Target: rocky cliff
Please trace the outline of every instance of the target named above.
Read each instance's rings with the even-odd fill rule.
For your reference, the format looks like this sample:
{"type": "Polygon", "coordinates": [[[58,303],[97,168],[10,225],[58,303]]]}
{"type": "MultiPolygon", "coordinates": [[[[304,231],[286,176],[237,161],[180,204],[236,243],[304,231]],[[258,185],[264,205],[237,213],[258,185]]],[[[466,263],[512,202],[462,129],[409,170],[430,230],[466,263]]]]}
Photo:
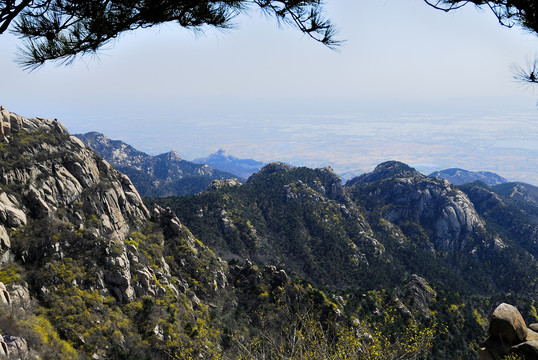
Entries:
{"type": "MultiPolygon", "coordinates": [[[[70,358],[76,353],[96,359],[109,358],[112,347],[121,352],[141,351],[138,345],[130,350],[128,343],[137,341],[138,333],[121,326],[133,321],[125,311],[118,311],[119,304],[129,304],[147,297],[164,300],[167,296],[176,301],[182,297],[184,311],[191,311],[200,301],[197,296],[214,293],[226,286],[225,267],[169,212],[157,208],[150,214],[129,178],[115,169],[77,138],[69,134],[60,122],[37,118],[23,118],[2,108],[0,114],[0,224],[0,301],[13,310],[14,300],[26,294],[25,303],[21,310],[3,312],[0,318],[0,329],[3,334],[2,351],[20,357],[34,357],[49,351],[56,354],[45,358],[70,358]],[[34,313],[37,303],[39,311],[47,316],[43,317],[34,313]],[[115,330],[118,336],[105,340],[115,330]],[[165,259],[165,253],[172,250],[174,254],[165,259]],[[198,291],[191,290],[195,282],[198,291]]],[[[159,347],[162,340],[158,335],[152,348],[159,347]]],[[[205,316],[193,314],[192,321],[205,316]]]]}
{"type": "Polygon", "coordinates": [[[375,206],[380,212],[382,217],[387,221],[398,225],[402,224],[413,225],[422,230],[427,236],[434,250],[439,251],[475,253],[495,244],[495,240],[487,236],[485,229],[472,203],[465,193],[453,187],[445,180],[430,178],[426,177],[404,164],[396,162],[387,162],[377,166],[374,171],[349,181],[346,185],[350,187],[351,198],[361,202],[366,206],[375,206]]]}
{"type": "Polygon", "coordinates": [[[0,162],[0,220],[3,226],[13,228],[27,223],[27,217],[39,218],[56,217],[80,227],[84,220],[97,215],[101,225],[97,228],[98,235],[112,234],[119,239],[125,238],[131,225],[138,221],[148,218],[149,213],[129,178],[115,170],[105,161],[75,137],[70,135],[60,122],[36,118],[28,119],[9,112],[2,108],[0,118],[3,140],[0,144],[1,149],[0,162]]]}

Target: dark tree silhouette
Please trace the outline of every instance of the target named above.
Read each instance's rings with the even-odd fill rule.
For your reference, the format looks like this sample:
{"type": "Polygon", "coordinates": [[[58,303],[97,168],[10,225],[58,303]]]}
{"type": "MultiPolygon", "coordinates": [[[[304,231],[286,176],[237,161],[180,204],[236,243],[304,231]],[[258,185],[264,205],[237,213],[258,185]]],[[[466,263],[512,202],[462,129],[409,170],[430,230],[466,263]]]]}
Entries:
{"type": "Polygon", "coordinates": [[[323,16],[323,0],[173,0],[103,0],[95,1],[73,0],[2,0],[0,4],[0,35],[9,29],[23,40],[19,61],[24,68],[33,69],[42,65],[49,60],[58,60],[64,63],[72,62],[77,56],[94,53],[100,48],[126,31],[150,27],[164,23],[175,22],[182,27],[201,31],[205,26],[224,29],[232,27],[232,19],[239,14],[247,12],[253,7],[258,7],[281,23],[290,24],[314,39],[332,48],[338,45],[339,41],[334,38],[335,30],[330,21],[323,16]]]}
{"type": "MultiPolygon", "coordinates": [[[[517,24],[532,33],[538,36],[538,0],[493,0],[489,1],[481,0],[424,0],[427,4],[435,8],[446,12],[458,9],[469,4],[473,4],[478,7],[489,8],[497,18],[500,24],[507,27],[512,27],[517,24]]],[[[529,62],[526,67],[515,65],[513,67],[514,79],[532,84],[538,84],[538,59],[529,62]]]]}

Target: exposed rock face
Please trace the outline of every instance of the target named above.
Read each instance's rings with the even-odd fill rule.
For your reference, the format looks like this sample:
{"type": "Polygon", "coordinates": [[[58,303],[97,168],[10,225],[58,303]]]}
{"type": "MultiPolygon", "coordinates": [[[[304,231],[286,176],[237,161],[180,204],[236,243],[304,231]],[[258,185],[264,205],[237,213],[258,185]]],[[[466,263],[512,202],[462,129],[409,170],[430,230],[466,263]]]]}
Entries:
{"type": "Polygon", "coordinates": [[[4,340],[2,335],[0,335],[0,356],[4,356],[4,357],[9,355],[9,352],[8,347],[4,340]]]}
{"type": "Polygon", "coordinates": [[[217,190],[225,186],[239,186],[242,184],[236,179],[216,179],[218,180],[213,180],[209,186],[208,186],[207,190],[217,190]]]}
{"type": "Polygon", "coordinates": [[[10,294],[8,292],[5,285],[1,282],[0,283],[0,304],[4,304],[8,305],[11,304],[10,294]]]}
{"type": "Polygon", "coordinates": [[[528,331],[524,321],[520,313],[514,306],[505,303],[501,303],[495,310],[491,318],[489,332],[494,339],[506,345],[515,345],[525,340],[527,336],[528,331]]]}
{"type": "MultiPolygon", "coordinates": [[[[93,239],[102,238],[106,239],[105,268],[96,286],[105,293],[109,290],[119,301],[126,302],[133,300],[135,293],[131,283],[131,275],[129,258],[123,241],[132,228],[149,218],[149,213],[137,191],[128,177],[111,168],[111,166],[77,138],[69,135],[63,125],[57,122],[38,118],[27,119],[2,110],[2,121],[10,120],[9,132],[4,131],[4,141],[0,143],[3,151],[0,155],[0,247],[1,261],[8,261],[11,242],[9,235],[11,229],[26,225],[30,219],[50,219],[51,223],[72,224],[73,229],[84,230],[84,224],[92,223],[93,239]]],[[[54,260],[63,259],[65,250],[72,245],[62,240],[42,249],[40,255],[54,260]]],[[[17,298],[24,302],[29,296],[28,289],[17,289],[17,298]]],[[[28,260],[25,254],[20,254],[23,262],[28,260]]]]}
{"type": "Polygon", "coordinates": [[[0,195],[0,222],[5,224],[10,227],[16,227],[22,225],[26,225],[27,221],[26,215],[23,211],[19,209],[20,206],[14,196],[8,197],[7,194],[2,192],[0,195]]]}
{"type": "MultiPolygon", "coordinates": [[[[146,219],[149,214],[131,181],[124,175],[114,170],[92,150],[87,147],[77,138],[70,135],[60,122],[37,118],[27,119],[2,109],[2,122],[10,121],[10,132],[4,131],[5,140],[2,144],[4,150],[0,157],[0,226],[11,228],[26,224],[28,215],[38,218],[49,217],[59,209],[68,209],[65,220],[76,224],[81,218],[99,214],[102,234],[112,233],[121,239],[127,234],[130,225],[138,219],[146,219]],[[21,190],[12,191],[13,186],[21,190]],[[17,156],[18,161],[11,160],[17,156]]],[[[0,228],[0,237],[4,246],[9,242],[0,228]]]]}
{"type": "Polygon", "coordinates": [[[322,186],[320,190],[330,199],[342,199],[344,192],[341,178],[335,174],[333,169],[328,166],[321,168],[315,170],[322,182],[322,186]]]}
{"type": "MultiPolygon", "coordinates": [[[[155,223],[159,224],[166,236],[172,238],[177,237],[181,238],[187,248],[192,256],[197,257],[210,251],[209,248],[196,239],[188,229],[184,226],[170,208],[165,209],[157,205],[153,209],[151,218],[155,223]]],[[[224,289],[228,285],[228,281],[224,271],[226,264],[219,259],[214,258],[215,265],[205,270],[211,273],[206,280],[205,288],[215,293],[220,289],[224,289]]],[[[185,281],[180,280],[178,286],[185,290],[188,286],[185,281]]],[[[183,259],[183,264],[188,267],[189,259],[183,259]]]]}
{"type": "MultiPolygon", "coordinates": [[[[383,204],[382,213],[383,218],[393,223],[406,222],[411,221],[427,229],[431,234],[431,240],[436,250],[452,252],[461,251],[468,246],[466,238],[470,235],[484,234],[485,230],[472,203],[464,193],[451,187],[447,181],[425,177],[406,165],[395,162],[390,162],[379,165],[372,173],[366,174],[349,182],[353,185],[352,191],[374,197],[381,200],[383,204]]],[[[475,246],[480,246],[485,244],[475,244],[467,251],[472,251],[475,246]]]]}
{"type": "Polygon", "coordinates": [[[411,306],[416,310],[420,312],[427,317],[431,316],[431,312],[429,307],[434,300],[437,295],[436,293],[427,282],[425,279],[415,274],[413,274],[406,287],[407,297],[409,297],[411,306]]]}
{"type": "Polygon", "coordinates": [[[502,302],[495,310],[490,321],[489,333],[490,335],[485,341],[481,350],[479,359],[489,360],[492,359],[496,360],[503,358],[507,355],[511,354],[515,354],[519,356],[523,359],[530,360],[538,358],[538,333],[527,327],[520,313],[514,306],[502,302]]]}
{"type": "Polygon", "coordinates": [[[0,250],[6,250],[10,248],[11,246],[9,235],[8,235],[4,226],[0,225],[0,250]]]}
{"type": "Polygon", "coordinates": [[[6,140],[6,136],[10,135],[11,133],[11,113],[10,113],[6,110],[5,110],[4,106],[0,106],[0,139],[6,140]]]}
{"type": "Polygon", "coordinates": [[[112,242],[111,247],[118,247],[121,249],[121,253],[108,256],[106,260],[106,270],[104,279],[110,286],[116,298],[123,302],[128,302],[134,300],[135,291],[132,286],[131,281],[132,278],[130,270],[131,266],[125,246],[121,243],[116,243],[112,242]]]}

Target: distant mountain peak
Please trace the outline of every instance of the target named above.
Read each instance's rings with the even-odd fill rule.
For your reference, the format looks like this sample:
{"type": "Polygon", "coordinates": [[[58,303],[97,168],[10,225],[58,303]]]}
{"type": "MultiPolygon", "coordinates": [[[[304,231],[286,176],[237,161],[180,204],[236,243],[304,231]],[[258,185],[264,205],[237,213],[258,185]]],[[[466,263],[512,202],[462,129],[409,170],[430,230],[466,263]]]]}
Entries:
{"type": "Polygon", "coordinates": [[[424,176],[413,168],[401,162],[397,161],[386,161],[376,166],[374,170],[369,173],[363,174],[355,178],[348,181],[346,185],[352,185],[356,183],[360,183],[371,182],[385,179],[389,178],[408,177],[422,177],[424,176]]]}
{"type": "Polygon", "coordinates": [[[218,170],[225,171],[235,175],[243,179],[247,179],[249,176],[258,171],[264,166],[264,163],[251,159],[241,159],[229,154],[225,149],[221,148],[215,152],[206,157],[196,159],[192,161],[199,164],[207,164],[218,170]]]}
{"type": "Polygon", "coordinates": [[[170,161],[181,161],[182,159],[180,155],[180,154],[173,150],[169,151],[169,152],[158,155],[158,157],[162,157],[170,161]]]}
{"type": "Polygon", "coordinates": [[[220,148],[213,154],[212,155],[220,157],[223,157],[228,158],[232,156],[225,150],[221,148],[220,148]]]}
{"type": "Polygon", "coordinates": [[[471,171],[459,168],[450,168],[443,170],[437,171],[430,174],[429,177],[441,178],[446,180],[455,185],[461,185],[477,181],[481,181],[490,186],[502,184],[507,182],[507,180],[501,176],[495,173],[487,171],[471,171]]]}

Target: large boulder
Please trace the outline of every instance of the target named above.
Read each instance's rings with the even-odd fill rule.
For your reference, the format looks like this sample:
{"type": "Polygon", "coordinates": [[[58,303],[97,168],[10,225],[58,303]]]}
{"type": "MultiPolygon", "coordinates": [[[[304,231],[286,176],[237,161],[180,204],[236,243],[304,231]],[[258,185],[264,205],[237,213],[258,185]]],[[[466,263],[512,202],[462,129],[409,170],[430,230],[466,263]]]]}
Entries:
{"type": "Polygon", "coordinates": [[[534,360],[538,359],[538,333],[533,330],[537,327],[533,324],[533,329],[528,329],[521,315],[515,307],[505,303],[501,303],[495,310],[491,318],[489,331],[490,335],[482,345],[479,355],[479,360],[498,360],[503,359],[508,355],[515,354],[519,359],[526,360],[534,360]]]}
{"type": "Polygon", "coordinates": [[[519,311],[513,306],[502,302],[495,310],[491,318],[489,332],[491,337],[503,344],[512,346],[525,341],[528,331],[525,323],[519,311]]]}

